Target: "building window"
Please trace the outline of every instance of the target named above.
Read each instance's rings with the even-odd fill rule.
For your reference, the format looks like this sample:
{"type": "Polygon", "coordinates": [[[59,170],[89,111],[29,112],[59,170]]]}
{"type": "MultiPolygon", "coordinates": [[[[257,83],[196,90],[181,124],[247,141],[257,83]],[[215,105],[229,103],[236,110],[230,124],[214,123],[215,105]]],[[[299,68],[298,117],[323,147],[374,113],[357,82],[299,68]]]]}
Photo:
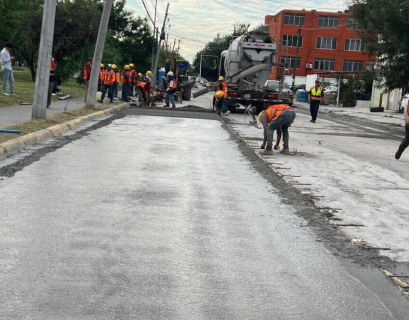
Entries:
{"type": "MultiPolygon", "coordinates": [[[[281,58],[281,63],[283,63],[284,64],[286,68],[294,68],[295,64],[295,57],[283,56],[281,58]]],[[[301,62],[301,58],[298,58],[297,61],[297,68],[300,68],[301,62]]]]}
{"type": "Polygon", "coordinates": [[[362,40],[360,39],[346,39],[345,44],[345,50],[348,51],[363,51],[364,48],[362,44],[362,40]]]}
{"type": "Polygon", "coordinates": [[[324,28],[337,28],[339,24],[339,18],[335,16],[319,16],[319,19],[318,26],[324,28]]]}
{"type": "MultiPolygon", "coordinates": [[[[297,35],[283,35],[282,41],[282,45],[288,47],[297,47],[297,35]]],[[[300,36],[300,42],[299,47],[302,47],[302,44],[303,38],[304,37],[300,36]]]]}
{"type": "Polygon", "coordinates": [[[317,41],[316,48],[319,49],[325,49],[336,50],[337,43],[337,39],[336,38],[318,37],[317,36],[317,41]]]}
{"type": "Polygon", "coordinates": [[[328,59],[316,58],[315,61],[314,65],[314,69],[319,70],[323,70],[332,71],[334,70],[335,60],[333,59],[328,59]]]}
{"type": "Polygon", "coordinates": [[[361,29],[359,25],[359,22],[352,18],[348,18],[347,27],[349,29],[361,29]]]}
{"type": "Polygon", "coordinates": [[[285,13],[284,16],[284,25],[294,25],[299,26],[299,25],[303,26],[304,24],[304,15],[298,14],[289,13],[285,13]]]}
{"type": "Polygon", "coordinates": [[[363,61],[357,61],[349,60],[345,60],[343,64],[343,71],[362,71],[363,69],[363,61]]]}
{"type": "Polygon", "coordinates": [[[375,63],[373,62],[366,62],[366,71],[374,71],[374,69],[375,63]]]}

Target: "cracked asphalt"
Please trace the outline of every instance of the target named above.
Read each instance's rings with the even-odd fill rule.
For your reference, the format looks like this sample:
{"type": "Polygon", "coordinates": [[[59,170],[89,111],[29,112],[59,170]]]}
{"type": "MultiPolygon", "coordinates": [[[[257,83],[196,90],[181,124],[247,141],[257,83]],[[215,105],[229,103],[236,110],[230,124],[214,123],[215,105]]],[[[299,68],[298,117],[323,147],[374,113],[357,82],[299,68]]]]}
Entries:
{"type": "Polygon", "coordinates": [[[277,176],[211,113],[174,110],[145,110],[130,108],[119,112],[115,117],[73,135],[57,139],[45,148],[38,148],[23,158],[0,168],[1,223],[0,228],[0,319],[302,319],[306,320],[351,319],[367,320],[406,319],[408,302],[395,286],[339,235],[329,228],[308,199],[296,193],[277,176]],[[337,242],[337,248],[326,242],[337,242]]]}

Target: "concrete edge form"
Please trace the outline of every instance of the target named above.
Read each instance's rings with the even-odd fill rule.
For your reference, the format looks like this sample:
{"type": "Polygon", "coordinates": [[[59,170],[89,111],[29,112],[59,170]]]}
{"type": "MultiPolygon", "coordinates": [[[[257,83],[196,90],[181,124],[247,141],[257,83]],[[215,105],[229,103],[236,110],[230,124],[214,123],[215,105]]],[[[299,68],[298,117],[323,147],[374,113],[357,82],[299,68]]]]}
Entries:
{"type": "Polygon", "coordinates": [[[88,115],[79,117],[69,121],[59,124],[16,138],[0,143],[0,161],[15,154],[26,147],[40,142],[47,139],[61,135],[69,131],[73,130],[77,128],[83,124],[89,121],[96,121],[99,119],[109,115],[113,112],[128,106],[128,103],[124,103],[105,110],[95,112],[88,115]]]}

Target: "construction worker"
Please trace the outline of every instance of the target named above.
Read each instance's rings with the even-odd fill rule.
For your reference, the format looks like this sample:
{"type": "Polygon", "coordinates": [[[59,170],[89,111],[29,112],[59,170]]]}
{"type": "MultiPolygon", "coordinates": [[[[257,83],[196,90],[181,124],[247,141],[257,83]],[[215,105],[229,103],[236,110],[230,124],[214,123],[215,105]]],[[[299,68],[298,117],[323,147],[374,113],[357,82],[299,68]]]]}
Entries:
{"type": "Polygon", "coordinates": [[[85,101],[83,102],[86,102],[88,90],[89,88],[89,83],[91,74],[92,66],[92,59],[90,56],[87,61],[85,65],[84,66],[84,71],[83,78],[85,82],[85,101]]]}
{"type": "Polygon", "coordinates": [[[142,81],[143,79],[143,77],[142,73],[138,73],[138,81],[142,81]]]}
{"type": "Polygon", "coordinates": [[[125,65],[124,68],[124,70],[122,72],[122,100],[126,102],[129,102],[129,97],[131,85],[130,70],[130,69],[129,65],[125,65]]]}
{"type": "Polygon", "coordinates": [[[220,76],[218,80],[219,82],[219,84],[221,84],[223,88],[222,91],[225,91],[223,92],[227,93],[228,89],[227,83],[224,81],[224,77],[222,76],[220,76]]]}
{"type": "Polygon", "coordinates": [[[54,84],[56,80],[56,76],[55,73],[57,68],[57,64],[54,57],[51,58],[50,67],[50,71],[49,82],[48,91],[47,104],[47,108],[49,108],[51,104],[51,100],[52,94],[54,88],[54,84]]]}
{"type": "Polygon", "coordinates": [[[272,155],[273,153],[272,146],[274,131],[281,129],[283,135],[284,145],[284,149],[280,152],[284,154],[289,154],[289,136],[288,129],[294,121],[296,114],[293,108],[287,105],[281,104],[283,105],[271,105],[265,110],[261,112],[258,117],[263,126],[264,130],[264,140],[261,146],[261,149],[265,149],[261,153],[265,155],[272,155]]]}
{"type": "Polygon", "coordinates": [[[105,69],[104,68],[104,64],[101,63],[100,67],[99,76],[98,87],[98,91],[100,91],[101,92],[103,88],[104,74],[105,69]]]}
{"type": "Polygon", "coordinates": [[[148,101],[147,94],[150,93],[150,83],[142,82],[138,82],[137,87],[136,87],[138,91],[139,102],[142,103],[142,100],[144,106],[148,105],[148,101]]]}
{"type": "Polygon", "coordinates": [[[404,113],[405,131],[405,137],[401,144],[400,145],[397,152],[396,151],[395,158],[398,160],[401,156],[404,151],[409,145],[409,109],[408,105],[409,99],[409,94],[405,94],[402,100],[401,105],[404,109],[404,113]]]}
{"type": "Polygon", "coordinates": [[[137,83],[137,75],[136,71],[134,67],[134,64],[130,63],[132,64],[129,64],[130,70],[131,88],[130,92],[130,96],[134,96],[134,89],[137,83]]]}
{"type": "Polygon", "coordinates": [[[169,71],[167,74],[166,80],[167,90],[166,88],[165,101],[165,107],[169,107],[170,106],[169,101],[172,103],[172,108],[176,108],[175,101],[175,95],[177,87],[177,83],[175,79],[174,80],[174,75],[172,71],[169,71]]]}
{"type": "Polygon", "coordinates": [[[111,104],[113,102],[112,87],[115,81],[115,74],[113,70],[112,69],[112,65],[108,64],[106,69],[103,74],[103,86],[101,99],[97,102],[103,103],[104,98],[108,90],[108,96],[110,100],[111,104]]]}
{"type": "Polygon", "coordinates": [[[112,90],[113,97],[117,97],[118,91],[118,86],[120,82],[120,73],[115,63],[114,65],[113,63],[112,68],[113,69],[115,76],[115,81],[113,85],[112,90]]]}
{"type": "Polygon", "coordinates": [[[315,123],[318,115],[319,106],[323,96],[324,95],[322,86],[320,84],[319,80],[315,80],[315,86],[312,87],[309,92],[308,98],[310,102],[310,111],[312,119],[311,118],[310,122],[315,123]]]}
{"type": "Polygon", "coordinates": [[[153,86],[153,78],[152,80],[153,74],[151,70],[147,71],[145,76],[145,80],[148,85],[147,90],[147,99],[148,105],[153,105],[153,102],[151,100],[151,93],[153,86]]]}
{"type": "Polygon", "coordinates": [[[216,112],[221,115],[223,108],[225,96],[225,92],[219,89],[214,95],[213,100],[213,105],[215,109],[216,107],[216,112]]]}

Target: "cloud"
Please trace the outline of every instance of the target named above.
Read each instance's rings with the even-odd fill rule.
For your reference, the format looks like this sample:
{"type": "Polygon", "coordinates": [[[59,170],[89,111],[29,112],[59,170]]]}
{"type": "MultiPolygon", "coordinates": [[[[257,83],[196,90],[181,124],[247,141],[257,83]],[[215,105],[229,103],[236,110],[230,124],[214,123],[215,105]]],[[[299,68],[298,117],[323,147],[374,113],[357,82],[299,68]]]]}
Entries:
{"type": "MultiPolygon", "coordinates": [[[[158,16],[157,21],[160,29],[162,25],[165,14],[166,4],[170,3],[169,12],[169,23],[166,24],[166,32],[169,33],[169,42],[173,47],[174,39],[177,39],[176,44],[176,48],[178,45],[178,40],[181,39],[181,44],[180,53],[191,61],[196,53],[203,48],[206,43],[213,40],[219,34],[222,36],[233,32],[233,26],[237,23],[250,23],[252,28],[264,23],[264,17],[267,15],[273,15],[284,9],[312,9],[328,11],[335,11],[342,10],[346,8],[345,0],[300,0],[296,1],[284,0],[167,0],[157,0],[158,6],[158,16]]],[[[136,15],[147,17],[147,14],[141,0],[127,0],[127,8],[133,11],[136,15]]],[[[154,17],[154,5],[156,0],[144,0],[152,18],[154,17]]]]}

